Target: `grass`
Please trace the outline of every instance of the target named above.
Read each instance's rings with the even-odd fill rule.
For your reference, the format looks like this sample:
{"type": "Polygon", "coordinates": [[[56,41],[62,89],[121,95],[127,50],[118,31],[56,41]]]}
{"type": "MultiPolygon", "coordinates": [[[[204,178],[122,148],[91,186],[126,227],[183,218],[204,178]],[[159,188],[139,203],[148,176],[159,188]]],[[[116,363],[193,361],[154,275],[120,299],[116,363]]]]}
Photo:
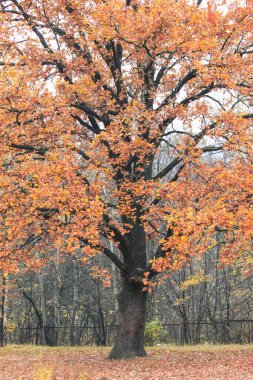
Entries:
{"type": "Polygon", "coordinates": [[[212,345],[204,344],[191,346],[176,346],[172,345],[147,348],[148,357],[132,359],[128,361],[108,361],[106,358],[110,348],[86,347],[48,347],[24,345],[20,346],[12,345],[0,349],[0,379],[7,380],[114,380],[173,380],[226,380],[253,380],[253,345],[212,345]]]}
{"type": "Polygon", "coordinates": [[[151,347],[151,349],[163,349],[174,352],[226,352],[235,351],[248,350],[253,351],[253,344],[217,344],[211,345],[213,344],[203,343],[205,344],[191,345],[186,345],[182,346],[176,345],[167,345],[151,347]]]}

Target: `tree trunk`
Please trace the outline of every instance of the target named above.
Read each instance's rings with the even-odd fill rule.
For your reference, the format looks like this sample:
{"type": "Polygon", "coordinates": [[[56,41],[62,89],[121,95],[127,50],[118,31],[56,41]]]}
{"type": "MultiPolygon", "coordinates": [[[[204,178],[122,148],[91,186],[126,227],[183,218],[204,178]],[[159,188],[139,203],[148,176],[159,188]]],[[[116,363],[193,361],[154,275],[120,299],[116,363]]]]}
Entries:
{"type": "Polygon", "coordinates": [[[44,273],[41,271],[42,272],[37,274],[38,276],[40,288],[40,306],[41,320],[42,324],[41,325],[41,329],[40,334],[41,332],[41,337],[40,344],[43,345],[43,346],[48,344],[47,333],[46,331],[47,321],[46,302],[45,285],[44,273]]]}
{"type": "Polygon", "coordinates": [[[3,274],[2,281],[2,286],[1,305],[0,310],[1,308],[0,323],[0,345],[1,347],[4,346],[5,336],[5,320],[6,314],[5,310],[6,292],[6,279],[4,275],[3,274]]]}
{"type": "Polygon", "coordinates": [[[79,269],[78,264],[75,260],[73,263],[73,297],[72,316],[71,321],[70,338],[71,346],[75,346],[78,345],[79,339],[79,331],[78,327],[79,321],[78,311],[79,305],[79,296],[78,292],[79,278],[79,269]]]}
{"type": "Polygon", "coordinates": [[[109,359],[126,359],[136,357],[140,357],[147,356],[144,347],[144,334],[146,311],[146,307],[147,293],[142,291],[142,286],[139,284],[131,284],[125,280],[123,286],[122,292],[120,293],[118,298],[119,316],[119,323],[116,337],[113,349],[112,350],[109,355],[109,359]]]}

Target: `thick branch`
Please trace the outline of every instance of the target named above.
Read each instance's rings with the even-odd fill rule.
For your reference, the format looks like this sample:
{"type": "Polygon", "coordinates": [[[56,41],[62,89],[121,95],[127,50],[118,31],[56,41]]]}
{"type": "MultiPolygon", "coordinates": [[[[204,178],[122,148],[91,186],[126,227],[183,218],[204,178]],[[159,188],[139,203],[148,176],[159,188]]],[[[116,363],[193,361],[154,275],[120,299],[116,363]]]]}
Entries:
{"type": "Polygon", "coordinates": [[[179,81],[179,82],[175,88],[164,100],[161,104],[157,109],[158,110],[167,105],[168,105],[169,101],[170,100],[172,99],[178,94],[185,84],[187,84],[189,81],[197,76],[197,70],[195,69],[187,73],[187,75],[179,81]]]}
{"type": "Polygon", "coordinates": [[[124,257],[126,257],[130,255],[130,251],[129,242],[127,238],[123,235],[122,234],[118,228],[114,225],[107,215],[104,214],[103,217],[107,227],[115,234],[115,238],[118,243],[119,243],[119,247],[124,257]]]}
{"type": "Polygon", "coordinates": [[[155,180],[157,180],[162,178],[166,175],[182,161],[182,158],[176,157],[178,158],[176,158],[162,170],[152,178],[155,180]]]}
{"type": "Polygon", "coordinates": [[[17,144],[13,143],[9,145],[13,148],[25,150],[33,152],[44,156],[47,151],[48,151],[48,148],[37,148],[32,146],[19,144],[17,144]]]}
{"type": "Polygon", "coordinates": [[[212,82],[209,86],[198,93],[197,94],[186,98],[179,103],[181,105],[186,105],[193,101],[200,99],[202,97],[211,91],[214,87],[214,83],[212,82]]]}
{"type": "Polygon", "coordinates": [[[208,146],[207,146],[203,148],[201,148],[203,152],[203,153],[210,152],[222,151],[223,150],[223,146],[214,146],[210,145],[208,146]]]}
{"type": "Polygon", "coordinates": [[[126,270],[125,266],[124,265],[121,261],[110,249],[106,248],[104,248],[103,251],[106,256],[114,263],[121,272],[125,272],[126,270]]]}
{"type": "Polygon", "coordinates": [[[86,122],[80,117],[78,115],[72,114],[70,115],[76,120],[83,126],[87,128],[89,130],[95,134],[101,133],[100,132],[100,130],[94,129],[94,127],[90,124],[86,122]]]}

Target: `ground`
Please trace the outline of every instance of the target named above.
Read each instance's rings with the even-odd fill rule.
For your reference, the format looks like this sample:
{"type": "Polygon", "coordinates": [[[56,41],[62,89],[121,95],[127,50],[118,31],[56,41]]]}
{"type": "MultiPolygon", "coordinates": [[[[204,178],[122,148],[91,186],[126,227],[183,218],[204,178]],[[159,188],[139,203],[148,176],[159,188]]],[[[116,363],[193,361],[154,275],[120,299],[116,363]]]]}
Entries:
{"type": "Polygon", "coordinates": [[[93,380],[177,380],[181,379],[188,380],[253,380],[253,345],[241,345],[218,346],[202,345],[198,346],[178,347],[172,346],[148,348],[148,358],[141,358],[124,361],[109,361],[105,358],[110,350],[106,348],[88,347],[75,348],[63,347],[54,348],[29,346],[10,346],[0,349],[0,379],[7,380],[93,380]]]}

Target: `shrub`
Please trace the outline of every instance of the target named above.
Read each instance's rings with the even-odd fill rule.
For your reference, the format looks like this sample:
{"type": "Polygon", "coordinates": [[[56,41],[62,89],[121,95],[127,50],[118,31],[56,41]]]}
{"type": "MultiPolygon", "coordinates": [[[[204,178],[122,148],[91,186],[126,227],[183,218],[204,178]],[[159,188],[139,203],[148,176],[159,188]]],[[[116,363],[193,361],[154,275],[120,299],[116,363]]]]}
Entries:
{"type": "Polygon", "coordinates": [[[158,320],[154,320],[147,323],[146,322],[145,333],[145,343],[152,346],[155,344],[162,342],[165,339],[166,335],[166,331],[165,329],[158,320]]]}

